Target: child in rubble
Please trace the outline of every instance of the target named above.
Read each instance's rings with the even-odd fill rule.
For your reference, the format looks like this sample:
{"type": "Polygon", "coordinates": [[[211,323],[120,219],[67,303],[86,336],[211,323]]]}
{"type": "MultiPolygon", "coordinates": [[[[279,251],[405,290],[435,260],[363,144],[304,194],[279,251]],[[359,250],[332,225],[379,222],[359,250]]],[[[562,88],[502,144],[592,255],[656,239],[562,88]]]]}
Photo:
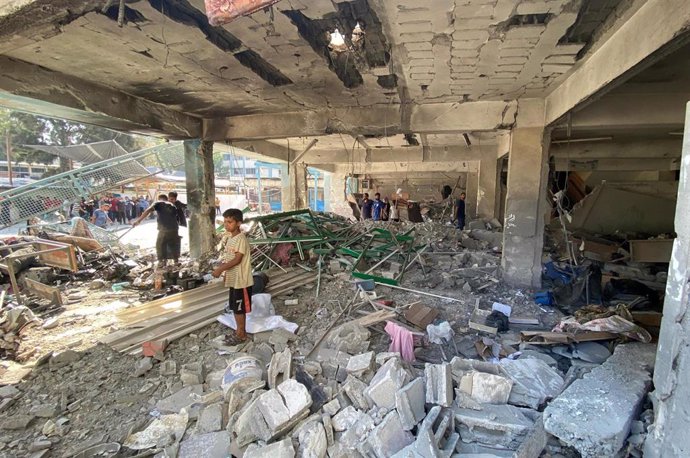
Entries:
{"type": "Polygon", "coordinates": [[[246,314],[251,312],[251,301],[253,282],[249,245],[246,235],[239,230],[243,220],[243,214],[241,210],[232,208],[226,210],[223,215],[226,234],[221,245],[221,264],[213,270],[212,275],[217,278],[224,274],[224,285],[229,288],[229,300],[226,312],[234,314],[237,327],[236,338],[234,339],[230,336],[226,337],[226,343],[233,344],[247,340],[246,325],[246,314]]]}

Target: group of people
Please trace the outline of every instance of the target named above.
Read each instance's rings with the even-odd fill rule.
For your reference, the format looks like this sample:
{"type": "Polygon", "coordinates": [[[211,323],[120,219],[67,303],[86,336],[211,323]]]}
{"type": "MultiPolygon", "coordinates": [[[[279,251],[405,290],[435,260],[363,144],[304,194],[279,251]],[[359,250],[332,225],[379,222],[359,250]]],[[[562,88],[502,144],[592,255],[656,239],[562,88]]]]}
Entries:
{"type": "Polygon", "coordinates": [[[363,198],[360,204],[360,212],[362,220],[386,221],[390,220],[399,221],[397,206],[397,201],[390,202],[387,196],[382,201],[380,193],[376,193],[374,200],[371,200],[368,193],[364,193],[363,198]]]}
{"type": "Polygon", "coordinates": [[[107,215],[108,219],[112,222],[116,222],[120,224],[129,224],[141,215],[150,205],[149,201],[146,196],[133,197],[109,194],[88,200],[82,198],[81,202],[77,205],[70,203],[68,199],[63,202],[62,210],[65,217],[69,218],[76,216],[91,220],[98,209],[102,209],[104,204],[108,206],[107,215]]]}

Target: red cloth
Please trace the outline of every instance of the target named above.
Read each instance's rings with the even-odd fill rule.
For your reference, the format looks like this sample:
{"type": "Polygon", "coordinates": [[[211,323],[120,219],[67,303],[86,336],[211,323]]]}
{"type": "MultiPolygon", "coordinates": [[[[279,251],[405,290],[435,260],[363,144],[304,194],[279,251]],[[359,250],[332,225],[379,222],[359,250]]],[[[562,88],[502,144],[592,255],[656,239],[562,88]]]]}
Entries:
{"type": "Polygon", "coordinates": [[[391,352],[399,352],[404,360],[410,362],[415,361],[414,346],[413,334],[407,329],[387,320],[385,328],[386,333],[392,338],[389,350],[391,352]]]}

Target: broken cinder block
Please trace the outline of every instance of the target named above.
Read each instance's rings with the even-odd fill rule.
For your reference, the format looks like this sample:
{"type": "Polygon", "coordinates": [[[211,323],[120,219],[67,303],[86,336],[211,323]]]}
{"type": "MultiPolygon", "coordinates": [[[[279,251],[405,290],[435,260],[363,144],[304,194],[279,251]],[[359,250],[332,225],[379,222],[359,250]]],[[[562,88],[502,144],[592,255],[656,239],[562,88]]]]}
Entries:
{"type": "Polygon", "coordinates": [[[451,371],[451,365],[447,364],[425,364],[426,393],[426,402],[432,404],[437,404],[444,407],[450,407],[453,400],[453,387],[451,371]]]}

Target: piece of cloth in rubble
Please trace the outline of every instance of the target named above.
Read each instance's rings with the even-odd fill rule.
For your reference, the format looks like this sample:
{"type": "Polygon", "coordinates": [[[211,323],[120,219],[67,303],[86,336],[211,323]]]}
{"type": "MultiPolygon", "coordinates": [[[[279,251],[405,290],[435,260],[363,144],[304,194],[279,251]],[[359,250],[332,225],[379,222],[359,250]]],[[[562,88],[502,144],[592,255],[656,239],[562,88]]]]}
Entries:
{"type": "Polygon", "coordinates": [[[391,343],[389,347],[389,352],[399,352],[404,360],[410,362],[415,361],[414,347],[413,334],[408,330],[388,320],[385,329],[386,333],[391,337],[391,343]]]}

